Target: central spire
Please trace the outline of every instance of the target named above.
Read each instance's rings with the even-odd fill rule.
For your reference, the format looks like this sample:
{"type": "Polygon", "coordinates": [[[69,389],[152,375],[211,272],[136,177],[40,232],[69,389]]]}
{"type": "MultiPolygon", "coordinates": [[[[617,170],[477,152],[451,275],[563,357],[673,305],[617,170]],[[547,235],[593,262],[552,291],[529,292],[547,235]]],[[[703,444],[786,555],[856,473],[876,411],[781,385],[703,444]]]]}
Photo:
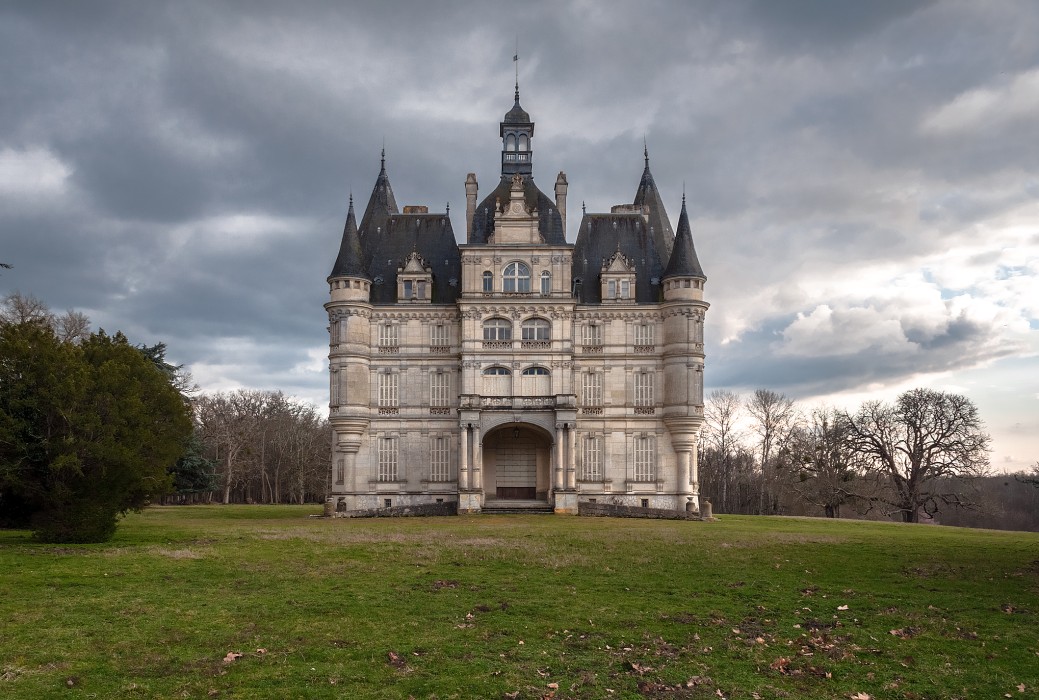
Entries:
{"type": "Polygon", "coordinates": [[[500,124],[500,135],[503,141],[502,154],[502,176],[507,178],[517,174],[525,176],[530,176],[532,172],[532,151],[531,142],[534,131],[534,124],[531,120],[529,114],[521,108],[518,83],[518,48],[513,60],[516,65],[516,74],[514,98],[514,104],[511,110],[507,112],[500,124]]]}

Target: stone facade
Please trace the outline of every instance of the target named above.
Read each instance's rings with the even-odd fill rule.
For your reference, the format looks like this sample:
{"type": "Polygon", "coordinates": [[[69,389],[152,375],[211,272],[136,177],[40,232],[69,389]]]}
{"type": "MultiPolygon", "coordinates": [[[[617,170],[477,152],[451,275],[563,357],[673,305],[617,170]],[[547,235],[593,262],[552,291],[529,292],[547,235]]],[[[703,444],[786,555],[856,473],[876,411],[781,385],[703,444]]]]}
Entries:
{"type": "Polygon", "coordinates": [[[502,174],[495,190],[477,205],[478,183],[474,173],[466,177],[466,244],[456,245],[448,214],[429,214],[425,207],[406,207],[399,213],[384,164],[359,227],[350,204],[342,245],[329,281],[330,419],[333,428],[332,493],[338,509],[359,510],[457,502],[458,512],[477,512],[498,501],[533,500],[548,502],[558,513],[576,513],[580,502],[699,511],[696,442],[703,419],[703,371],[704,275],[695,254],[684,201],[677,231],[674,235],[649,170],[648,158],[634,204],[617,206],[608,214],[585,214],[573,244],[566,242],[565,217],[568,182],[560,172],[552,200],[534,185],[531,166],[534,125],[519,104],[518,88],[515,103],[501,124],[502,174]]]}

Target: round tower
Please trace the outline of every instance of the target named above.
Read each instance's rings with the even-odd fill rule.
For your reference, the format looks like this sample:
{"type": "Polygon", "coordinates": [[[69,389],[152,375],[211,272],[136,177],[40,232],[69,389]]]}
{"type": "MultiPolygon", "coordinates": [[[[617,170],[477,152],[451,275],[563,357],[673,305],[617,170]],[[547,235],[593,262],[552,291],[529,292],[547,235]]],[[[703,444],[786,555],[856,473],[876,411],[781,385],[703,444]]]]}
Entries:
{"type": "Polygon", "coordinates": [[[363,267],[360,241],[351,196],[349,209],[340,252],[328,280],[330,300],[324,305],[329,317],[330,402],[329,420],[333,430],[331,491],[335,501],[343,503],[345,509],[357,509],[356,494],[368,487],[356,483],[356,459],[369,426],[371,327],[372,307],[370,303],[371,281],[363,267]]]}
{"type": "Polygon", "coordinates": [[[697,458],[697,439],[704,420],[703,387],[704,349],[703,338],[703,322],[709,304],[702,299],[706,279],[694,249],[684,197],[672,254],[662,279],[664,301],[662,305],[664,342],[663,361],[665,394],[663,419],[669,431],[678,462],[676,496],[676,507],[699,511],[699,484],[697,458]]]}

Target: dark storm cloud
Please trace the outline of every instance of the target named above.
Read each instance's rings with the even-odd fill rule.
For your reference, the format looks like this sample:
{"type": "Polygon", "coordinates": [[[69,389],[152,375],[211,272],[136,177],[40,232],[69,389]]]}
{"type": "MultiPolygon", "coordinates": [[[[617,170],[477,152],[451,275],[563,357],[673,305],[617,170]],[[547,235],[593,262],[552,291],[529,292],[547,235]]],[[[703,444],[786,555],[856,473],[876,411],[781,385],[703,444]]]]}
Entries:
{"type": "MultiPolygon", "coordinates": [[[[569,174],[571,241],[584,200],[592,212],[632,200],[641,175],[643,136],[673,224],[685,185],[698,253],[710,279],[708,387],[773,387],[803,396],[902,381],[919,374],[974,366],[1018,350],[1013,296],[1002,287],[992,299],[987,270],[1031,269],[1006,254],[1016,243],[1006,238],[966,254],[962,269],[983,277],[962,280],[969,315],[924,306],[907,315],[897,291],[882,299],[856,283],[895,287],[905,271],[854,277],[864,270],[947,264],[934,256],[977,243],[978,228],[1027,208],[1037,188],[1039,123],[1001,107],[1030,104],[1029,71],[1039,64],[1039,11],[1029,2],[954,3],[731,0],[712,2],[574,2],[525,3],[331,2],[8,2],[0,10],[0,260],[16,264],[0,278],[0,290],[33,292],[57,308],[80,307],[111,331],[120,327],[142,342],[167,341],[172,359],[195,366],[209,389],[240,385],[285,389],[323,403],[327,384],[323,363],[325,280],[339,246],[349,191],[362,208],[376,178],[382,144],[397,201],[441,210],[451,201],[454,230],[464,236],[464,175],[475,171],[483,194],[496,184],[499,167],[498,121],[511,106],[516,35],[523,105],[537,122],[533,172],[546,192],[560,169],[569,174]],[[25,163],[51,163],[51,181],[4,186],[4,157],[13,173],[25,163]],[[985,302],[1001,310],[998,321],[984,322],[985,302]]],[[[917,281],[934,292],[951,273],[917,281]]]]}

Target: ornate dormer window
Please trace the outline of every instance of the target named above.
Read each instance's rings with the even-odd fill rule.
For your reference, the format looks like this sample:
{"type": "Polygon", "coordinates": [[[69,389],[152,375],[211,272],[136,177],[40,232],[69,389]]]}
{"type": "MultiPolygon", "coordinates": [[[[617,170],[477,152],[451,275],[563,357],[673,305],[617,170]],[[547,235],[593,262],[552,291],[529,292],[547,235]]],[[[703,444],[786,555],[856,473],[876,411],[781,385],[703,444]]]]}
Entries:
{"type": "Polygon", "coordinates": [[[618,249],[613,256],[604,262],[601,271],[601,297],[603,303],[632,303],[635,299],[635,266],[633,261],[629,261],[618,249]]]}
{"type": "Polygon", "coordinates": [[[430,303],[432,294],[432,277],[431,268],[416,251],[413,251],[397,269],[398,302],[411,303],[430,303]]]}

